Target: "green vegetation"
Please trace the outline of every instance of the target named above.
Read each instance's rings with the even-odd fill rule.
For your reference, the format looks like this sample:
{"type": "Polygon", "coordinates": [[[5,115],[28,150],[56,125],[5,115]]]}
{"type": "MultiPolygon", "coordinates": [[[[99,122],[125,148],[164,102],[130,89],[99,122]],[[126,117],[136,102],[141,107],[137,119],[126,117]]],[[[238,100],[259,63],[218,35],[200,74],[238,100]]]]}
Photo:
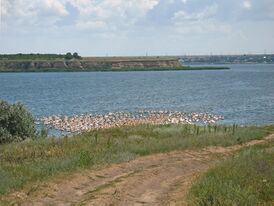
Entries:
{"type": "Polygon", "coordinates": [[[227,70],[231,69],[229,67],[217,66],[187,66],[182,70],[227,70]]]}
{"type": "Polygon", "coordinates": [[[99,72],[97,71],[107,72],[122,71],[120,72],[129,71],[172,71],[195,70],[220,70],[229,69],[228,67],[212,66],[182,66],[179,62],[178,58],[164,57],[87,57],[83,58],[76,52],[73,53],[69,52],[65,54],[12,54],[8,55],[6,54],[0,55],[0,72],[82,72],[99,72]],[[159,65],[158,67],[154,67],[154,65],[159,65]],[[166,65],[171,65],[169,66],[163,67],[166,65]],[[137,65],[141,67],[135,66],[137,65]]]}
{"type": "Polygon", "coordinates": [[[274,201],[274,143],[262,146],[256,146],[251,148],[245,149],[238,154],[215,167],[202,176],[192,188],[189,197],[190,205],[212,206],[219,205],[225,206],[236,205],[247,205],[251,206],[260,205],[273,205],[274,201]]]}
{"type": "Polygon", "coordinates": [[[16,189],[20,188],[28,183],[39,181],[62,172],[74,171],[78,169],[118,162],[127,161],[140,156],[163,152],[166,152],[178,149],[180,150],[192,148],[198,148],[213,145],[219,145],[226,146],[246,142],[255,139],[259,139],[267,135],[268,131],[264,128],[258,127],[216,126],[203,126],[199,127],[194,125],[165,125],[161,126],[143,125],[133,127],[116,128],[108,129],[102,129],[85,133],[71,137],[55,138],[41,138],[15,143],[0,145],[0,194],[4,194],[16,189]]]}
{"type": "Polygon", "coordinates": [[[77,52],[74,52],[72,55],[69,51],[67,54],[38,54],[40,53],[33,54],[35,53],[28,54],[24,54],[20,53],[16,54],[0,54],[0,62],[1,60],[8,61],[12,60],[15,61],[20,61],[31,60],[31,61],[35,60],[39,61],[44,60],[48,61],[57,60],[62,60],[67,59],[65,60],[78,59],[82,59],[81,56],[79,56],[77,52]]]}
{"type": "Polygon", "coordinates": [[[78,59],[82,59],[82,57],[77,54],[79,53],[75,52],[73,54],[73,58],[78,59]]]}
{"type": "Polygon", "coordinates": [[[40,53],[34,54],[24,54],[21,53],[17,54],[0,54],[0,60],[19,60],[17,61],[26,60],[61,60],[65,58],[65,55],[61,54],[38,54],[40,53]]]}
{"type": "Polygon", "coordinates": [[[66,52],[65,58],[66,60],[70,60],[73,59],[73,55],[69,52],[67,54],[66,52]]]}
{"type": "Polygon", "coordinates": [[[36,132],[35,127],[34,120],[31,114],[25,109],[23,105],[19,103],[11,105],[4,101],[0,101],[0,144],[7,143],[15,141],[21,141],[26,139],[27,138],[34,137],[36,132]]]}
{"type": "Polygon", "coordinates": [[[75,52],[72,54],[70,52],[66,53],[66,54],[64,58],[67,60],[78,59],[83,59],[77,54],[79,53],[75,52]]]}

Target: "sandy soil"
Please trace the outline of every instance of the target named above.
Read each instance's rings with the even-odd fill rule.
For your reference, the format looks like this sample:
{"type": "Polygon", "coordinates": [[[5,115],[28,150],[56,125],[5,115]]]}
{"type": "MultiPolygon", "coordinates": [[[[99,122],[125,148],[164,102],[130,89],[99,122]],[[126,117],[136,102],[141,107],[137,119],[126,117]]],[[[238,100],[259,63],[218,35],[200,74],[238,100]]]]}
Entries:
{"type": "Polygon", "coordinates": [[[274,135],[271,135],[262,140],[255,140],[243,145],[237,145],[229,147],[209,147],[198,150],[194,150],[176,151],[164,154],[158,154],[139,158],[135,160],[123,163],[111,165],[100,169],[87,170],[68,175],[57,176],[47,183],[43,183],[20,192],[16,192],[7,196],[4,200],[10,204],[21,205],[112,205],[186,205],[186,195],[193,181],[197,176],[206,171],[217,162],[241,148],[257,144],[264,144],[270,141],[274,140],[274,135]]]}

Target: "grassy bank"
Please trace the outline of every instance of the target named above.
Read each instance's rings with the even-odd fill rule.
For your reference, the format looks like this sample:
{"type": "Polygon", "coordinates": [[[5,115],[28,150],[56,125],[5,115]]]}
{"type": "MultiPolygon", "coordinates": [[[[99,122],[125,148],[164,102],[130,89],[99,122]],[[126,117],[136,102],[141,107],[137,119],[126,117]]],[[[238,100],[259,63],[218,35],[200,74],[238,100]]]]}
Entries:
{"type": "Polygon", "coordinates": [[[182,70],[227,70],[231,69],[229,67],[219,66],[187,66],[182,70]]]}
{"type": "Polygon", "coordinates": [[[264,128],[259,127],[213,126],[202,127],[186,125],[167,125],[163,126],[141,125],[143,126],[106,129],[86,133],[72,137],[39,139],[37,140],[29,140],[19,143],[13,143],[0,146],[0,194],[4,194],[16,189],[20,188],[28,183],[39,181],[62,172],[73,171],[78,169],[131,160],[137,157],[162,152],[166,152],[177,149],[181,150],[191,148],[197,148],[212,145],[220,145],[225,146],[242,143],[255,139],[259,139],[270,133],[264,128]]]}
{"type": "Polygon", "coordinates": [[[203,206],[210,205],[221,205],[225,206],[232,205],[274,205],[274,143],[262,146],[257,146],[243,150],[243,151],[212,169],[199,179],[196,184],[192,187],[189,199],[190,205],[199,205],[203,206]]]}

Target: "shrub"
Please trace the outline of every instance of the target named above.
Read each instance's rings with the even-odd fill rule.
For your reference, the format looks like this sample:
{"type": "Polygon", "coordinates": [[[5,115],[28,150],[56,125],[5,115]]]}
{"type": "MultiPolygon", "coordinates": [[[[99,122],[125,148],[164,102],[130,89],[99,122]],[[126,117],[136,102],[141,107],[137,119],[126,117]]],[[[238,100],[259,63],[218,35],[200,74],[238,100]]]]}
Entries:
{"type": "Polygon", "coordinates": [[[73,54],[73,58],[76,59],[82,59],[81,56],[79,56],[77,52],[74,52],[73,54]]]}
{"type": "Polygon", "coordinates": [[[31,113],[26,110],[24,106],[20,103],[15,104],[11,105],[9,104],[5,101],[0,101],[0,144],[7,143],[14,141],[18,141],[23,140],[29,137],[34,137],[36,132],[35,128],[34,119],[31,113]]]}
{"type": "Polygon", "coordinates": [[[66,60],[70,60],[73,59],[73,55],[69,52],[67,54],[66,52],[65,58],[66,60]]]}
{"type": "Polygon", "coordinates": [[[7,129],[0,127],[0,144],[3,143],[7,142],[11,142],[12,140],[12,136],[7,130],[7,129]]]}
{"type": "Polygon", "coordinates": [[[69,60],[76,59],[81,60],[82,58],[83,57],[79,56],[77,52],[74,52],[73,54],[69,52],[67,53],[66,53],[65,57],[64,55],[65,60],[69,60]]]}

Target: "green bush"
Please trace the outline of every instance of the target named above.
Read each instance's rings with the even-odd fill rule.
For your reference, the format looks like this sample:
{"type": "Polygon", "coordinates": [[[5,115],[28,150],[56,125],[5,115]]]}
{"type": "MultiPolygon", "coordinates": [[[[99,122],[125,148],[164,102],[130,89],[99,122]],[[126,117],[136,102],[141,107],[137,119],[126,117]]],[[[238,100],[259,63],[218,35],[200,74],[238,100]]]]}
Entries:
{"type": "Polygon", "coordinates": [[[69,53],[66,53],[65,58],[67,60],[78,59],[82,59],[82,57],[77,54],[79,53],[75,52],[72,54],[71,52],[67,52],[69,53]]]}
{"type": "Polygon", "coordinates": [[[31,113],[27,111],[23,105],[19,103],[15,104],[9,104],[5,101],[0,101],[0,144],[7,143],[15,141],[21,141],[25,139],[30,137],[34,137],[36,132],[35,128],[34,119],[31,113]]]}
{"type": "Polygon", "coordinates": [[[3,143],[7,142],[11,142],[12,140],[12,136],[7,130],[7,129],[0,127],[0,144],[3,143]]]}
{"type": "Polygon", "coordinates": [[[66,52],[65,58],[66,60],[70,60],[73,59],[73,55],[69,52],[67,54],[66,52]]]}
{"type": "Polygon", "coordinates": [[[73,58],[76,59],[82,59],[81,56],[79,56],[77,52],[74,52],[73,54],[73,58]]]}

